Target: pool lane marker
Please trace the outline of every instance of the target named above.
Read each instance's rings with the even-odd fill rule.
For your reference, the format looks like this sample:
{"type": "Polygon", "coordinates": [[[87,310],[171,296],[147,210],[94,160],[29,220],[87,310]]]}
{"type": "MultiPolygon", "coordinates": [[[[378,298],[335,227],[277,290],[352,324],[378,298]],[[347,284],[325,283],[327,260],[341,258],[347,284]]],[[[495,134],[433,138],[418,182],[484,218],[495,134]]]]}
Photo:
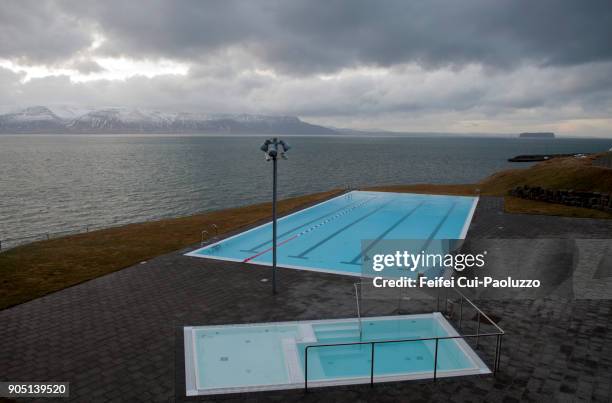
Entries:
{"type": "MultiPolygon", "coordinates": [[[[291,233],[296,230],[311,224],[336,213],[340,211],[351,207],[360,202],[361,201],[356,201],[341,207],[331,212],[315,218],[312,220],[298,226],[292,228],[286,231],[279,235],[279,239],[286,235],[291,233]]],[[[257,248],[258,249],[263,246],[271,243],[273,241],[266,241],[247,249],[241,250],[241,252],[249,252],[254,253],[258,252],[257,248]]],[[[371,199],[365,199],[370,200],[371,199]]]]}
{"type": "Polygon", "coordinates": [[[357,263],[358,260],[372,248],[382,240],[387,235],[396,228],[410,216],[418,209],[425,204],[425,201],[421,201],[411,210],[403,216],[391,226],[380,235],[361,252],[354,257],[351,261],[347,262],[339,262],[345,264],[357,265],[361,265],[361,263],[357,263]]]}
{"type": "MultiPolygon", "coordinates": [[[[457,205],[457,202],[453,202],[450,208],[445,214],[441,220],[431,232],[429,236],[425,241],[420,250],[426,250],[449,217],[457,205]]],[[[357,259],[363,255],[360,253],[350,262],[339,262],[344,264],[361,265],[363,263],[356,263],[357,259]]],[[[368,251],[377,243],[381,240],[382,235],[370,245],[364,252],[368,251]]],[[[420,207],[420,205],[411,211],[408,215],[410,214],[420,207]]],[[[421,202],[422,205],[425,202],[421,202]]]]}
{"type": "MultiPolygon", "coordinates": [[[[450,216],[453,210],[454,210],[458,203],[457,202],[453,202],[451,206],[445,215],[440,222],[439,222],[423,245],[421,249],[421,250],[425,251],[428,248],[432,241],[450,216]]],[[[402,289],[401,288],[400,291],[400,295],[402,291],[402,289]]]]}
{"type": "MultiPolygon", "coordinates": [[[[243,263],[247,263],[256,258],[272,250],[273,248],[274,247],[269,247],[269,248],[243,260],[243,263]]],[[[277,243],[277,248],[294,239],[298,237],[298,234],[295,235],[279,243],[277,243]]]]}
{"type": "Polygon", "coordinates": [[[422,250],[426,250],[426,249],[440,230],[444,224],[450,216],[453,210],[454,210],[458,203],[457,202],[453,202],[450,208],[442,219],[434,229],[426,241],[422,248],[422,250]]]}
{"type": "Polygon", "coordinates": [[[343,227],[333,233],[302,252],[298,255],[291,255],[288,257],[303,259],[309,259],[304,256],[306,255],[331,239],[343,232],[347,229],[371,216],[391,203],[394,200],[391,200],[381,205],[372,211],[343,227]]]}
{"type": "MultiPolygon", "coordinates": [[[[372,197],[356,204],[349,208],[345,208],[344,210],[337,214],[322,221],[317,224],[306,229],[277,244],[277,248],[285,244],[322,226],[328,223],[349,213],[355,209],[360,207],[374,199],[378,197],[372,197]]],[[[263,251],[260,252],[243,260],[243,263],[247,263],[256,258],[272,250],[273,246],[263,251]]],[[[381,208],[385,206],[383,205],[381,208]]]]}

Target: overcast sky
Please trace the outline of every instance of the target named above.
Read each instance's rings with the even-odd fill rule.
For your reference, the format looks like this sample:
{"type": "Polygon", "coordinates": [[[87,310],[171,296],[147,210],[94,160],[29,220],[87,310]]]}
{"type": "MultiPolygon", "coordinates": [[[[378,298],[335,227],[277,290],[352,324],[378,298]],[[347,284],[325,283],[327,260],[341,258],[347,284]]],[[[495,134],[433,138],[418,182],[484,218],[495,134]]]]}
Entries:
{"type": "Polygon", "coordinates": [[[312,122],[341,127],[370,128],[410,131],[472,132],[506,132],[549,130],[568,135],[612,136],[612,1],[515,0],[381,1],[335,0],[177,1],[20,1],[0,0],[0,107],[9,108],[32,105],[123,106],[176,111],[233,112],[295,115],[312,122]]]}

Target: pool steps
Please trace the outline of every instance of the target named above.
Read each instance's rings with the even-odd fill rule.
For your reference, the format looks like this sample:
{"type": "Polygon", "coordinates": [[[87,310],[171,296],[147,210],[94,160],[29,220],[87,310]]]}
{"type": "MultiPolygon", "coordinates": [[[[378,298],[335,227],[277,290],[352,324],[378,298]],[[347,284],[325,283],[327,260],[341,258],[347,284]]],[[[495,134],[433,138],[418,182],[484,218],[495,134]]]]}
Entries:
{"type": "Polygon", "coordinates": [[[298,333],[299,337],[297,341],[301,343],[313,343],[317,342],[317,339],[314,332],[312,325],[308,324],[302,324],[298,325],[298,333]]]}

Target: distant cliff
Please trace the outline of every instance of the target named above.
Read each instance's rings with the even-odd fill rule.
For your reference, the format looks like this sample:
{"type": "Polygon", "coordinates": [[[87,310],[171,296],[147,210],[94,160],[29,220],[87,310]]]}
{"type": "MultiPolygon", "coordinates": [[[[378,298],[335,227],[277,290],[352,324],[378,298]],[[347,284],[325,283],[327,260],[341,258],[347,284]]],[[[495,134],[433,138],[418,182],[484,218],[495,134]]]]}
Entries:
{"type": "Polygon", "coordinates": [[[327,127],[311,124],[292,116],[276,116],[241,114],[172,113],[137,109],[121,108],[91,109],[87,110],[50,108],[43,106],[36,106],[5,114],[0,115],[0,133],[14,134],[21,133],[72,133],[76,134],[91,133],[99,134],[114,133],[122,134],[143,133],[199,133],[222,134],[338,134],[338,132],[327,127]]]}
{"type": "Polygon", "coordinates": [[[524,133],[520,133],[519,137],[524,138],[555,138],[555,134],[552,132],[522,132],[524,133]]]}

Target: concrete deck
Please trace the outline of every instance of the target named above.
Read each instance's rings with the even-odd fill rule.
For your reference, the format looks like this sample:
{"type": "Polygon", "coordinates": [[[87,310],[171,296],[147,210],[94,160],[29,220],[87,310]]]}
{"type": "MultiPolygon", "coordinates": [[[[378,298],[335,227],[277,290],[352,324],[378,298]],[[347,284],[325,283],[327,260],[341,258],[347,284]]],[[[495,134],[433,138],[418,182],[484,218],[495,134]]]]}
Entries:
{"type": "MultiPolygon", "coordinates": [[[[271,276],[268,268],[181,256],[186,251],[179,251],[0,312],[0,381],[70,381],[71,397],[61,401],[95,402],[182,401],[184,393],[181,326],[347,317],[355,316],[352,288],[353,278],[284,269],[279,269],[280,286],[278,296],[270,296],[270,283],[260,281],[271,276]]],[[[514,402],[523,401],[612,401],[612,300],[579,300],[567,302],[541,300],[512,302],[490,301],[482,304],[483,310],[493,313],[507,333],[504,339],[500,372],[497,377],[489,376],[401,383],[319,389],[305,395],[301,390],[217,398],[256,401],[442,401],[455,402],[478,401],[514,402]]],[[[498,198],[482,198],[467,237],[524,237],[611,238],[612,221],[504,214],[498,198]]],[[[390,314],[393,306],[370,304],[365,315],[390,314]]]]}

